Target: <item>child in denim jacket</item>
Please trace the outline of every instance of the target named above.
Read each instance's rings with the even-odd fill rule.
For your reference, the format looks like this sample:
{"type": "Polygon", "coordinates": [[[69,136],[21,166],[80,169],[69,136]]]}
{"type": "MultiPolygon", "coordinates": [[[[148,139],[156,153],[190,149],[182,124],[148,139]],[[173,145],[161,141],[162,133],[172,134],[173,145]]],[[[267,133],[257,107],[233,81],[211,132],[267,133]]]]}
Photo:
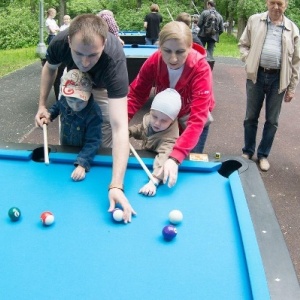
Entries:
{"type": "Polygon", "coordinates": [[[62,78],[60,89],[61,97],[49,110],[49,116],[45,123],[52,121],[60,114],[61,125],[60,128],[60,141],[61,145],[77,146],[82,147],[74,164],[76,167],[70,177],[75,181],[83,180],[85,177],[85,173],[89,171],[92,162],[101,144],[102,135],[101,134],[102,115],[98,104],[94,100],[92,94],[92,81],[89,75],[78,70],[74,69],[65,74],[62,78]]]}

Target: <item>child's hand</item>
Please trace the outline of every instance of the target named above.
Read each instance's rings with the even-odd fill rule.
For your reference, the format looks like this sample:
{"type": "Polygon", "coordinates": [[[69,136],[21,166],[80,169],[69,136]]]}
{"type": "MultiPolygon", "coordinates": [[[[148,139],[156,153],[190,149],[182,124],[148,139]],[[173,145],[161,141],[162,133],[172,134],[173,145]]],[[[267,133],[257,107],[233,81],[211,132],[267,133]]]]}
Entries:
{"type": "Polygon", "coordinates": [[[144,195],[147,196],[155,196],[157,188],[151,180],[149,182],[142,187],[139,191],[139,193],[144,195]]]}
{"type": "Polygon", "coordinates": [[[71,178],[75,181],[80,181],[84,179],[85,178],[85,174],[86,174],[85,168],[81,167],[83,166],[78,165],[73,172],[72,171],[71,178]]]}

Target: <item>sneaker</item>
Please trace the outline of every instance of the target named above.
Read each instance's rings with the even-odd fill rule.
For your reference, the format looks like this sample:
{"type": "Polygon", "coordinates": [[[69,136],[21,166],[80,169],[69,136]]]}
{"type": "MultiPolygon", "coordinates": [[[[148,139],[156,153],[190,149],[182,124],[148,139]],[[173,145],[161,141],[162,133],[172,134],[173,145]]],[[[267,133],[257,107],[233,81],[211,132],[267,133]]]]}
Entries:
{"type": "Polygon", "coordinates": [[[268,158],[262,158],[260,159],[259,160],[259,166],[262,171],[268,171],[270,167],[270,165],[267,159],[268,158]]]}
{"type": "Polygon", "coordinates": [[[250,159],[250,155],[245,153],[244,152],[241,156],[246,159],[250,159]]]}

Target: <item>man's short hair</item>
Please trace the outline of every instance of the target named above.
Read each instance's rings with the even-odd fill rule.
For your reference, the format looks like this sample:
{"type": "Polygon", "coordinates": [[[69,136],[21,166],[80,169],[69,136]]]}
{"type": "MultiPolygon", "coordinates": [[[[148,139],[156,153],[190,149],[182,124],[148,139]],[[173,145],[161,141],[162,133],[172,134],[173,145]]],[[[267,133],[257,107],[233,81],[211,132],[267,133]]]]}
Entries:
{"type": "Polygon", "coordinates": [[[206,3],[212,7],[215,7],[215,4],[213,0],[210,0],[206,3]]]}
{"type": "Polygon", "coordinates": [[[103,40],[103,44],[107,38],[108,32],[108,26],[105,20],[93,14],[82,14],[74,18],[70,25],[69,30],[69,37],[72,42],[72,39],[76,34],[80,32],[81,33],[83,38],[82,41],[84,44],[88,44],[92,42],[93,42],[95,36],[100,36],[103,40]]]}

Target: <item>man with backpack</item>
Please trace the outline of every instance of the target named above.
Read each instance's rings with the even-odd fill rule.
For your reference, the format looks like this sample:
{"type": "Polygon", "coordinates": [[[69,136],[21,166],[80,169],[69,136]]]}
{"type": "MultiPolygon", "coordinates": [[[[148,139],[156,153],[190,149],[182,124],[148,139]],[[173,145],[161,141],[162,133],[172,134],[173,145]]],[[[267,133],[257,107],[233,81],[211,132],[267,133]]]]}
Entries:
{"type": "Polygon", "coordinates": [[[219,35],[223,33],[224,31],[223,23],[223,19],[221,15],[217,12],[215,8],[215,4],[213,0],[209,0],[207,3],[207,9],[202,12],[199,18],[198,25],[200,29],[198,35],[203,45],[207,50],[207,57],[208,61],[214,61],[213,54],[215,43],[219,41],[219,35]]]}

